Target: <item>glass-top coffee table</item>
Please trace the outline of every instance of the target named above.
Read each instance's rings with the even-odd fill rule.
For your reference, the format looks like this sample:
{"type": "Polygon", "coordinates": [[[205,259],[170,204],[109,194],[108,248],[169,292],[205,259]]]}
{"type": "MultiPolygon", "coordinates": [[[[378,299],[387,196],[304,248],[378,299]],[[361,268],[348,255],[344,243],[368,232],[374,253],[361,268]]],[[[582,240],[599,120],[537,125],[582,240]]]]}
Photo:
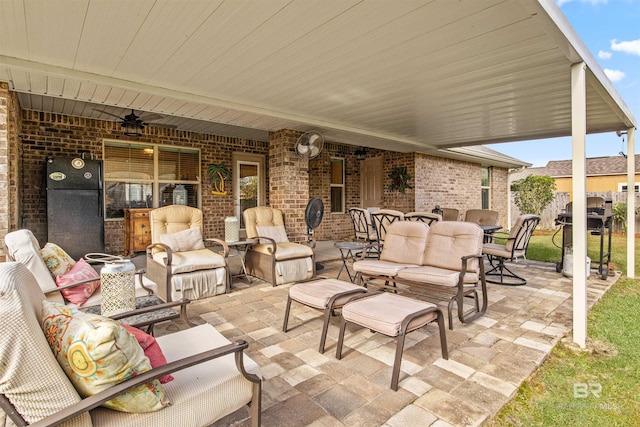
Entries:
{"type": "MultiPolygon", "coordinates": [[[[147,312],[127,317],[117,320],[120,322],[138,328],[149,327],[149,333],[152,333],[153,325],[160,322],[176,319],[180,317],[180,313],[170,308],[165,308],[147,312]]],[[[163,301],[154,295],[136,297],[136,310],[163,304],[163,301]]],[[[95,305],[93,306],[80,308],[83,312],[101,315],[101,305],[95,305]]]]}

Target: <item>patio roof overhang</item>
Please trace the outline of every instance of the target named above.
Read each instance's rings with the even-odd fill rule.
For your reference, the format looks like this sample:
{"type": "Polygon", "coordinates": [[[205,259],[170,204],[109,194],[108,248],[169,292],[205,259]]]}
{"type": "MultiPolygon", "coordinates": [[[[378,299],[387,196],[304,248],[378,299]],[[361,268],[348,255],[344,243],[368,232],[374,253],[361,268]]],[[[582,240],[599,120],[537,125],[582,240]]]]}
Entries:
{"type": "MultiPolygon", "coordinates": [[[[142,0],[129,2],[16,0],[0,2],[0,81],[8,81],[24,109],[114,120],[97,109],[124,116],[131,109],[165,115],[158,123],[175,126],[179,129],[267,141],[269,132],[284,129],[321,131],[328,140],[359,146],[460,158],[469,155],[469,146],[573,135],[575,176],[582,176],[579,158],[584,156],[584,134],[628,130],[631,153],[636,119],[552,0],[486,0],[480,1],[420,0],[396,2],[351,0],[331,1],[272,0],[268,1],[198,1],[142,0]]],[[[574,290],[586,280],[575,275],[574,290]]],[[[574,233],[585,231],[574,222],[574,233]]],[[[585,191],[574,191],[574,197],[581,198],[585,191]]],[[[632,181],[633,163],[628,164],[632,181]]]]}
{"type": "Polygon", "coordinates": [[[188,130],[267,141],[269,131],[284,129],[321,131],[328,140],[366,147],[379,147],[397,151],[435,153],[446,148],[571,135],[571,65],[584,61],[587,66],[587,133],[623,130],[636,125],[634,117],[552,0],[414,1],[393,2],[349,0],[328,2],[283,0],[227,2],[219,1],[139,1],[133,2],[47,1],[18,0],[0,3],[0,78],[18,93],[22,108],[114,120],[96,107],[122,116],[132,109],[163,114],[165,118],[156,122],[188,130]]]}

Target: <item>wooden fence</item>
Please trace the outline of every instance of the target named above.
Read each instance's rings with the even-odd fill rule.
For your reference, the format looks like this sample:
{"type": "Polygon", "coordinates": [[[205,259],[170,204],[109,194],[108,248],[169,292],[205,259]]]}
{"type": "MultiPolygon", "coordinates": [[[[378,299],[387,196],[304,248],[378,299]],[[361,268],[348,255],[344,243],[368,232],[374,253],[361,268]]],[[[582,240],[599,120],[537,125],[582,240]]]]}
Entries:
{"type": "MultiPolygon", "coordinates": [[[[559,227],[555,225],[555,220],[559,214],[564,212],[567,204],[570,200],[568,192],[556,192],[554,200],[543,212],[541,216],[541,221],[538,227],[542,229],[555,229],[559,227]]],[[[586,196],[597,196],[612,200],[612,206],[619,202],[627,202],[627,192],[588,192],[586,196]]],[[[518,215],[520,215],[520,211],[512,199],[511,206],[511,224],[514,224],[518,215]]],[[[621,232],[623,229],[622,224],[614,222],[613,227],[614,232],[621,232]]],[[[636,233],[640,233],[640,216],[636,214],[636,233]]],[[[640,193],[635,193],[635,205],[637,209],[640,205],[640,193]]]]}

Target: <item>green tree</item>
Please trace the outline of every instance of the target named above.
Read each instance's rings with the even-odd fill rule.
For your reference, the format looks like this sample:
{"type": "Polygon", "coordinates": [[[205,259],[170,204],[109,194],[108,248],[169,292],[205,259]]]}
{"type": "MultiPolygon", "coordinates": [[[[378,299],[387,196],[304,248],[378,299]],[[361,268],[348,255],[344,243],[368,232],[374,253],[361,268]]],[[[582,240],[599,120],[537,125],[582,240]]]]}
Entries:
{"type": "MultiPolygon", "coordinates": [[[[619,201],[613,205],[612,210],[613,220],[618,223],[622,226],[622,232],[626,234],[627,228],[627,210],[628,210],[626,201],[619,201]]],[[[636,209],[636,216],[640,211],[640,207],[636,209]]]]}
{"type": "Polygon", "coordinates": [[[556,188],[555,180],[551,176],[534,175],[530,175],[525,178],[518,180],[512,183],[511,190],[514,196],[514,202],[523,214],[530,214],[541,215],[543,211],[554,199],[554,192],[556,188]]]}

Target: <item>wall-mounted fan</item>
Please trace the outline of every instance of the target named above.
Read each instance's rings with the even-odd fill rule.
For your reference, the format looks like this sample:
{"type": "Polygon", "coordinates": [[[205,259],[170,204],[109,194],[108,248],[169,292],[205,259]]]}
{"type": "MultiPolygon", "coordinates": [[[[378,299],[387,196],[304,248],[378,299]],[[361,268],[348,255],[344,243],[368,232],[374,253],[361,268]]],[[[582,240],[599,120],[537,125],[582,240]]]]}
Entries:
{"type": "Polygon", "coordinates": [[[297,156],[301,158],[308,159],[312,159],[318,156],[323,148],[324,140],[323,136],[317,132],[313,131],[311,132],[307,132],[300,136],[297,141],[295,147],[295,151],[297,156]]]}
{"type": "Polygon", "coordinates": [[[139,136],[146,125],[152,125],[160,127],[175,128],[176,126],[157,123],[152,123],[153,121],[162,119],[164,116],[154,113],[142,113],[141,116],[136,115],[132,108],[131,113],[124,116],[120,116],[105,110],[95,109],[93,110],[95,111],[115,117],[121,120],[121,126],[124,130],[124,134],[130,136],[139,136]]]}

